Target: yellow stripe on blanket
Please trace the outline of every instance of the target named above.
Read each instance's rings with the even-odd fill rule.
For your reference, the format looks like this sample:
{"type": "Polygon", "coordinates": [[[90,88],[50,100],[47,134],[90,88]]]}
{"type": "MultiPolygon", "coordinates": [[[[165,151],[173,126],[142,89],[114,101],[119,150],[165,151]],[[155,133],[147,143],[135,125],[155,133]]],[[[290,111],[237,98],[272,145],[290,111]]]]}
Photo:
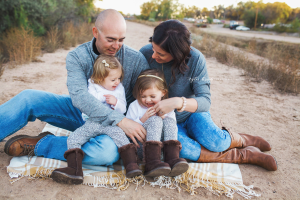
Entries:
{"type": "MultiPolygon", "coordinates": [[[[97,166],[83,165],[84,180],[83,184],[95,187],[102,187],[119,190],[126,190],[130,184],[136,185],[136,190],[140,184],[141,185],[149,184],[154,187],[156,186],[169,188],[170,189],[176,189],[180,192],[182,189],[188,192],[192,195],[196,195],[196,189],[202,187],[217,195],[225,194],[228,197],[233,198],[233,194],[237,193],[247,199],[256,196],[261,196],[252,190],[253,186],[246,186],[243,184],[242,177],[238,164],[216,163],[189,163],[189,170],[185,173],[179,176],[173,178],[164,176],[156,177],[154,182],[149,182],[142,176],[130,179],[126,178],[124,168],[120,160],[111,166],[97,166]]],[[[27,156],[15,157],[10,161],[10,165],[7,167],[7,171],[12,179],[11,184],[23,177],[38,178],[49,178],[53,170],[57,168],[66,167],[67,163],[64,161],[33,156],[29,160],[27,156]]],[[[68,136],[71,132],[47,124],[43,130],[43,132],[48,131],[58,136],[68,136]]],[[[141,168],[145,167],[141,163],[141,168]]]]}

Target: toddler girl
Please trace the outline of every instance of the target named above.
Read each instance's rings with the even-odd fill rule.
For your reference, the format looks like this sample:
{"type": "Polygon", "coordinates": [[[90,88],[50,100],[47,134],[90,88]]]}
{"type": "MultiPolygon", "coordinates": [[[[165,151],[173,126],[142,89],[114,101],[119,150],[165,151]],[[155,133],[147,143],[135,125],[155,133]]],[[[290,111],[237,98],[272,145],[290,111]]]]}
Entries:
{"type": "Polygon", "coordinates": [[[174,111],[168,113],[161,117],[157,115],[153,106],[163,99],[167,98],[168,93],[167,86],[163,73],[155,69],[150,69],[141,73],[137,80],[133,90],[133,95],[137,100],[131,103],[128,109],[126,117],[135,121],[143,125],[147,132],[145,145],[143,143],[143,148],[145,163],[145,168],[144,175],[153,177],[162,175],[171,176],[176,176],[185,172],[188,170],[188,164],[185,159],[179,158],[179,153],[181,149],[181,145],[177,138],[177,127],[175,113],[174,111]],[[160,161],[162,147],[164,147],[164,162],[160,161]],[[165,142],[161,143],[161,138],[165,142]]]}
{"type": "MultiPolygon", "coordinates": [[[[68,137],[67,142],[68,149],[63,156],[67,159],[68,167],[54,170],[51,176],[54,181],[69,184],[80,184],[83,182],[82,161],[84,154],[80,147],[90,139],[102,134],[105,134],[112,138],[117,145],[126,170],[126,176],[129,178],[142,174],[142,173],[137,164],[136,145],[130,143],[126,135],[120,127],[116,126],[104,126],[99,123],[92,121],[87,115],[83,114],[83,117],[86,121],[84,125],[77,129],[68,137]]],[[[123,69],[116,57],[114,57],[103,55],[99,55],[95,61],[93,68],[93,73],[91,77],[88,81],[88,92],[98,99],[102,103],[112,109],[114,109],[122,113],[126,113],[126,100],[124,88],[121,82],[123,77],[123,69]]]]}

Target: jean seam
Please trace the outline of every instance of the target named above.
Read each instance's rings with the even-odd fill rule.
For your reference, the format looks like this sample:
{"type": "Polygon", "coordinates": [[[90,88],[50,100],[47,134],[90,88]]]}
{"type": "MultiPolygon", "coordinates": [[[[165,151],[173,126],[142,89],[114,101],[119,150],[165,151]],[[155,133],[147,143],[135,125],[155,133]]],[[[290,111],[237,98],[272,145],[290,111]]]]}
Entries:
{"type": "Polygon", "coordinates": [[[36,116],[37,118],[46,116],[50,116],[58,118],[65,119],[65,120],[74,122],[78,124],[80,124],[82,123],[78,123],[78,121],[77,120],[73,120],[65,117],[54,115],[44,114],[46,115],[42,115],[36,116]]]}
{"type": "MultiPolygon", "coordinates": [[[[17,131],[19,130],[26,125],[26,122],[24,123],[23,124],[19,126],[7,135],[3,138],[0,139],[1,142],[4,138],[5,138],[11,135],[17,131]]],[[[27,122],[28,124],[28,121],[27,122]]]]}
{"type": "Polygon", "coordinates": [[[39,145],[46,139],[51,136],[53,135],[50,134],[48,135],[47,135],[39,140],[36,145],[34,151],[35,155],[38,156],[37,153],[39,145]]]}

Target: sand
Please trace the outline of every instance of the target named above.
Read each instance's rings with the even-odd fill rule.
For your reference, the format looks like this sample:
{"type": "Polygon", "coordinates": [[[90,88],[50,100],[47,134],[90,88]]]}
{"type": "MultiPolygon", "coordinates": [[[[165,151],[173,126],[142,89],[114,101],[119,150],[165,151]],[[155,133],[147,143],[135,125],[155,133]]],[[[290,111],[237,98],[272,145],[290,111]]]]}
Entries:
{"type": "MultiPolygon", "coordinates": [[[[254,190],[262,195],[259,199],[300,199],[300,191],[299,187],[300,181],[300,158],[299,154],[300,146],[300,97],[288,94],[282,94],[274,90],[271,85],[266,82],[255,83],[249,78],[243,76],[243,71],[219,63],[213,58],[207,58],[207,65],[211,83],[212,103],[210,111],[213,119],[219,127],[221,119],[236,131],[261,136],[271,143],[272,149],[269,153],[276,157],[278,165],[278,171],[270,172],[262,168],[251,165],[240,165],[240,167],[245,185],[254,185],[254,190]]],[[[11,158],[3,152],[5,142],[0,142],[0,199],[109,199],[198,199],[202,198],[211,199],[229,199],[224,196],[219,197],[204,189],[197,189],[198,194],[193,196],[183,191],[179,193],[173,190],[153,188],[148,185],[135,191],[132,185],[128,190],[120,192],[103,188],[95,188],[82,185],[75,186],[58,184],[50,179],[44,180],[29,180],[25,177],[11,185],[6,169],[11,158]]],[[[12,68],[8,66],[0,79],[0,104],[4,103],[25,89],[36,89],[61,94],[67,94],[65,60],[66,56],[69,51],[60,49],[54,53],[44,55],[39,58],[42,62],[26,64],[12,68]]],[[[148,39],[152,34],[154,28],[128,21],[128,30],[125,43],[137,50],[148,43],[148,39]]],[[[13,135],[26,134],[34,136],[41,132],[46,123],[35,120],[13,135]]],[[[235,193],[234,199],[243,199],[235,193]]]]}

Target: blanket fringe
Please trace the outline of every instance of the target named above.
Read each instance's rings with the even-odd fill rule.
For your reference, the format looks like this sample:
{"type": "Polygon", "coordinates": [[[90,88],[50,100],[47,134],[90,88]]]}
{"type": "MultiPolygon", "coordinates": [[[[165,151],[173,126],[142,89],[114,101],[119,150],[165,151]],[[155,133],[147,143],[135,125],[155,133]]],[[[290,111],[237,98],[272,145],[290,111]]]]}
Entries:
{"type": "MultiPolygon", "coordinates": [[[[143,175],[138,176],[134,178],[126,178],[122,171],[120,171],[108,176],[94,176],[85,173],[85,177],[92,176],[94,180],[93,179],[93,183],[87,183],[85,182],[82,184],[94,187],[103,187],[109,189],[113,189],[119,191],[123,191],[127,189],[132,184],[136,186],[135,190],[137,190],[139,186],[144,187],[148,183],[151,187],[159,186],[160,188],[165,187],[168,189],[175,189],[180,193],[182,189],[193,195],[197,194],[196,189],[200,187],[204,188],[208,190],[217,196],[224,195],[230,198],[236,193],[247,199],[254,197],[259,197],[261,195],[252,190],[254,186],[246,186],[242,184],[238,184],[219,182],[207,180],[195,176],[187,172],[181,175],[174,177],[159,176],[154,178],[154,182],[148,182],[143,175]]],[[[29,179],[36,179],[41,178],[43,179],[50,178],[52,171],[53,173],[54,168],[50,168],[39,167],[34,175],[25,175],[22,173],[9,172],[10,177],[18,177],[10,180],[11,184],[25,177],[29,177],[29,179]]]]}

